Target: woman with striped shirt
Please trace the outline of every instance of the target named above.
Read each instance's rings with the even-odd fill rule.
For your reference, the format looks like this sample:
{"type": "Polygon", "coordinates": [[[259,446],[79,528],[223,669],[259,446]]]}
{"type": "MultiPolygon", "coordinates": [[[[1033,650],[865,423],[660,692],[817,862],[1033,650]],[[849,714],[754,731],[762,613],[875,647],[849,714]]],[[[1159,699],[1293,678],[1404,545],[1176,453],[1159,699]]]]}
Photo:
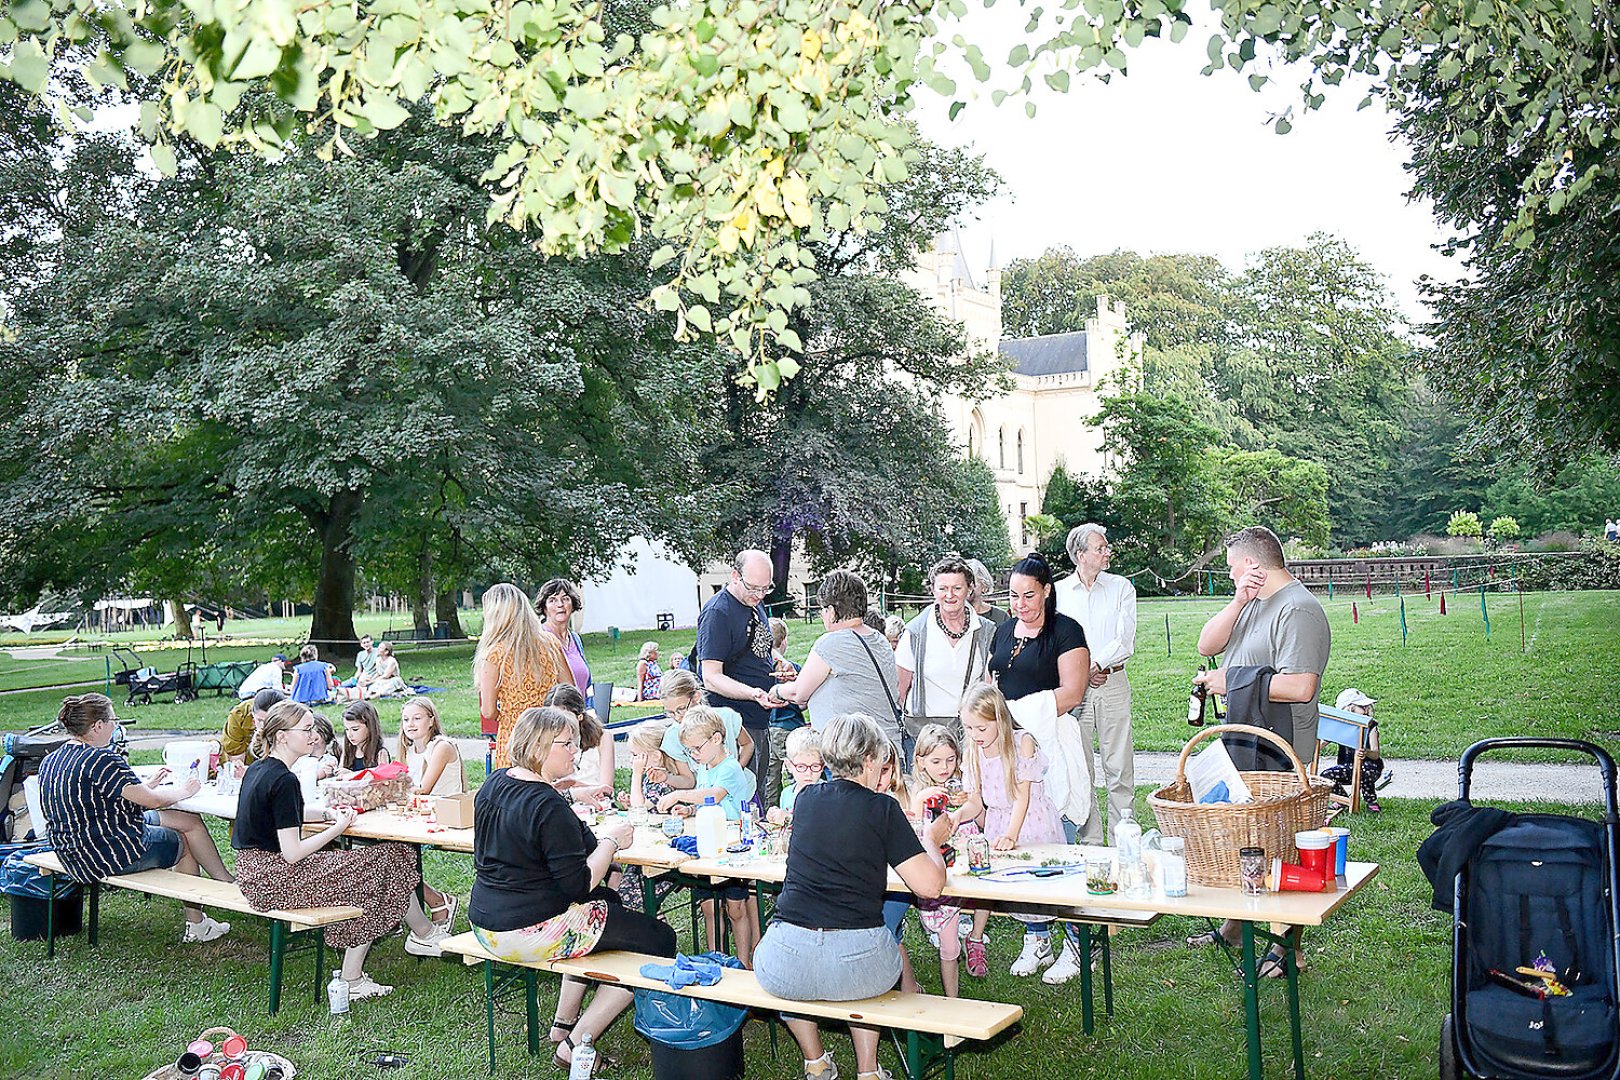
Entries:
{"type": "MultiPolygon", "coordinates": [[[[206,826],[198,816],[169,808],[196,793],[201,783],[195,773],[179,786],[160,788],[169,771],[161,768],[149,782],[142,782],[121,755],[109,748],[117,725],[111,701],[104,695],[95,693],[66,697],[57,716],[71,740],[45,757],[39,771],[41,801],[50,841],[72,880],[85,883],[143,870],[172,868],[196,876],[201,866],[213,880],[233,881],[206,826]]],[[[197,907],[187,905],[184,942],[206,942],[228,932],[229,923],[214,920],[197,907]]]]}

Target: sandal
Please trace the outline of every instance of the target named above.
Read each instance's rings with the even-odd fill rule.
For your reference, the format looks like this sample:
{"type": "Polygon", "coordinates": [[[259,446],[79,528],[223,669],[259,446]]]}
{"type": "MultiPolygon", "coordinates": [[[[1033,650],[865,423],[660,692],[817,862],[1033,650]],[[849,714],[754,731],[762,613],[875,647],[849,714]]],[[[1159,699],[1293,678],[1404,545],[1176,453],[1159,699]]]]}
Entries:
{"type": "Polygon", "coordinates": [[[441,894],[444,900],[443,904],[429,907],[427,913],[429,917],[435,924],[448,928],[452,927],[458,904],[458,900],[455,894],[446,892],[441,894]],[[437,917],[442,912],[446,914],[442,920],[437,917]]]}
{"type": "Polygon", "coordinates": [[[1227,939],[1217,930],[1210,930],[1186,938],[1186,945],[1190,948],[1204,948],[1217,946],[1223,943],[1231,947],[1237,947],[1237,943],[1232,942],[1227,939]]]}
{"type": "MultiPolygon", "coordinates": [[[[1282,978],[1286,976],[1286,957],[1284,952],[1274,946],[1261,961],[1257,967],[1257,977],[1271,979],[1282,978]]],[[[1299,974],[1305,973],[1309,969],[1302,952],[1296,953],[1296,969],[1299,974]]]]}

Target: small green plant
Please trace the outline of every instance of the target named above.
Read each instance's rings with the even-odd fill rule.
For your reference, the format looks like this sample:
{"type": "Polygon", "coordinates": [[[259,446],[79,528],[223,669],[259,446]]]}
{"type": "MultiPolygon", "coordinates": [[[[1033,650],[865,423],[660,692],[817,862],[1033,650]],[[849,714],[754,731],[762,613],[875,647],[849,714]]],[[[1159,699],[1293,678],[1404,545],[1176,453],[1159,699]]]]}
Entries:
{"type": "Polygon", "coordinates": [[[1460,537],[1479,538],[1483,535],[1482,525],[1478,514],[1471,511],[1459,510],[1452,513],[1448,522],[1446,531],[1448,536],[1460,537]]]}
{"type": "Polygon", "coordinates": [[[1488,534],[1491,540],[1498,543],[1505,543],[1518,539],[1521,535],[1520,525],[1514,517],[1504,515],[1493,518],[1488,527],[1488,534]]]}

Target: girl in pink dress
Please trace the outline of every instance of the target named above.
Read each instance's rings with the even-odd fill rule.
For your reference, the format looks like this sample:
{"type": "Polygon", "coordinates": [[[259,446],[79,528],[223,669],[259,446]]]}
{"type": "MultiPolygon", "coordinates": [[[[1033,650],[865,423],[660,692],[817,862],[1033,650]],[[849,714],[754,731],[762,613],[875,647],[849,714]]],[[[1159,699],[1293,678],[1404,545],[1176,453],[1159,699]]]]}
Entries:
{"type": "MultiPolygon", "coordinates": [[[[961,717],[964,728],[964,787],[969,797],[956,816],[958,822],[982,820],[981,829],[995,851],[1007,851],[1019,846],[1065,843],[1060,813],[1046,792],[1044,780],[1048,761],[1031,734],[1016,727],[1002,692],[986,683],[971,688],[962,700],[961,717]]],[[[1016,976],[1034,975],[1054,962],[1050,939],[1050,919],[1026,918],[1023,950],[1009,971],[1016,976]]],[[[976,912],[972,932],[965,946],[969,974],[981,978],[989,973],[983,935],[990,913],[983,909],[976,912]]]]}

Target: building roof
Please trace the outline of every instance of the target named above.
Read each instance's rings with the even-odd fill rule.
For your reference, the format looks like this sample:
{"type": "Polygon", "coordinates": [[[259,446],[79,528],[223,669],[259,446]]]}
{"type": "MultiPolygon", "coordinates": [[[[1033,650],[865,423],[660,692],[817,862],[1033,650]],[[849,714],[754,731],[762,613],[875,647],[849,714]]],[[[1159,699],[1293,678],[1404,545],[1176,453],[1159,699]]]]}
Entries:
{"type": "Polygon", "coordinates": [[[1087,334],[1083,331],[1018,339],[1002,339],[998,351],[1014,360],[1014,373],[1033,377],[1088,372],[1087,334]]]}

